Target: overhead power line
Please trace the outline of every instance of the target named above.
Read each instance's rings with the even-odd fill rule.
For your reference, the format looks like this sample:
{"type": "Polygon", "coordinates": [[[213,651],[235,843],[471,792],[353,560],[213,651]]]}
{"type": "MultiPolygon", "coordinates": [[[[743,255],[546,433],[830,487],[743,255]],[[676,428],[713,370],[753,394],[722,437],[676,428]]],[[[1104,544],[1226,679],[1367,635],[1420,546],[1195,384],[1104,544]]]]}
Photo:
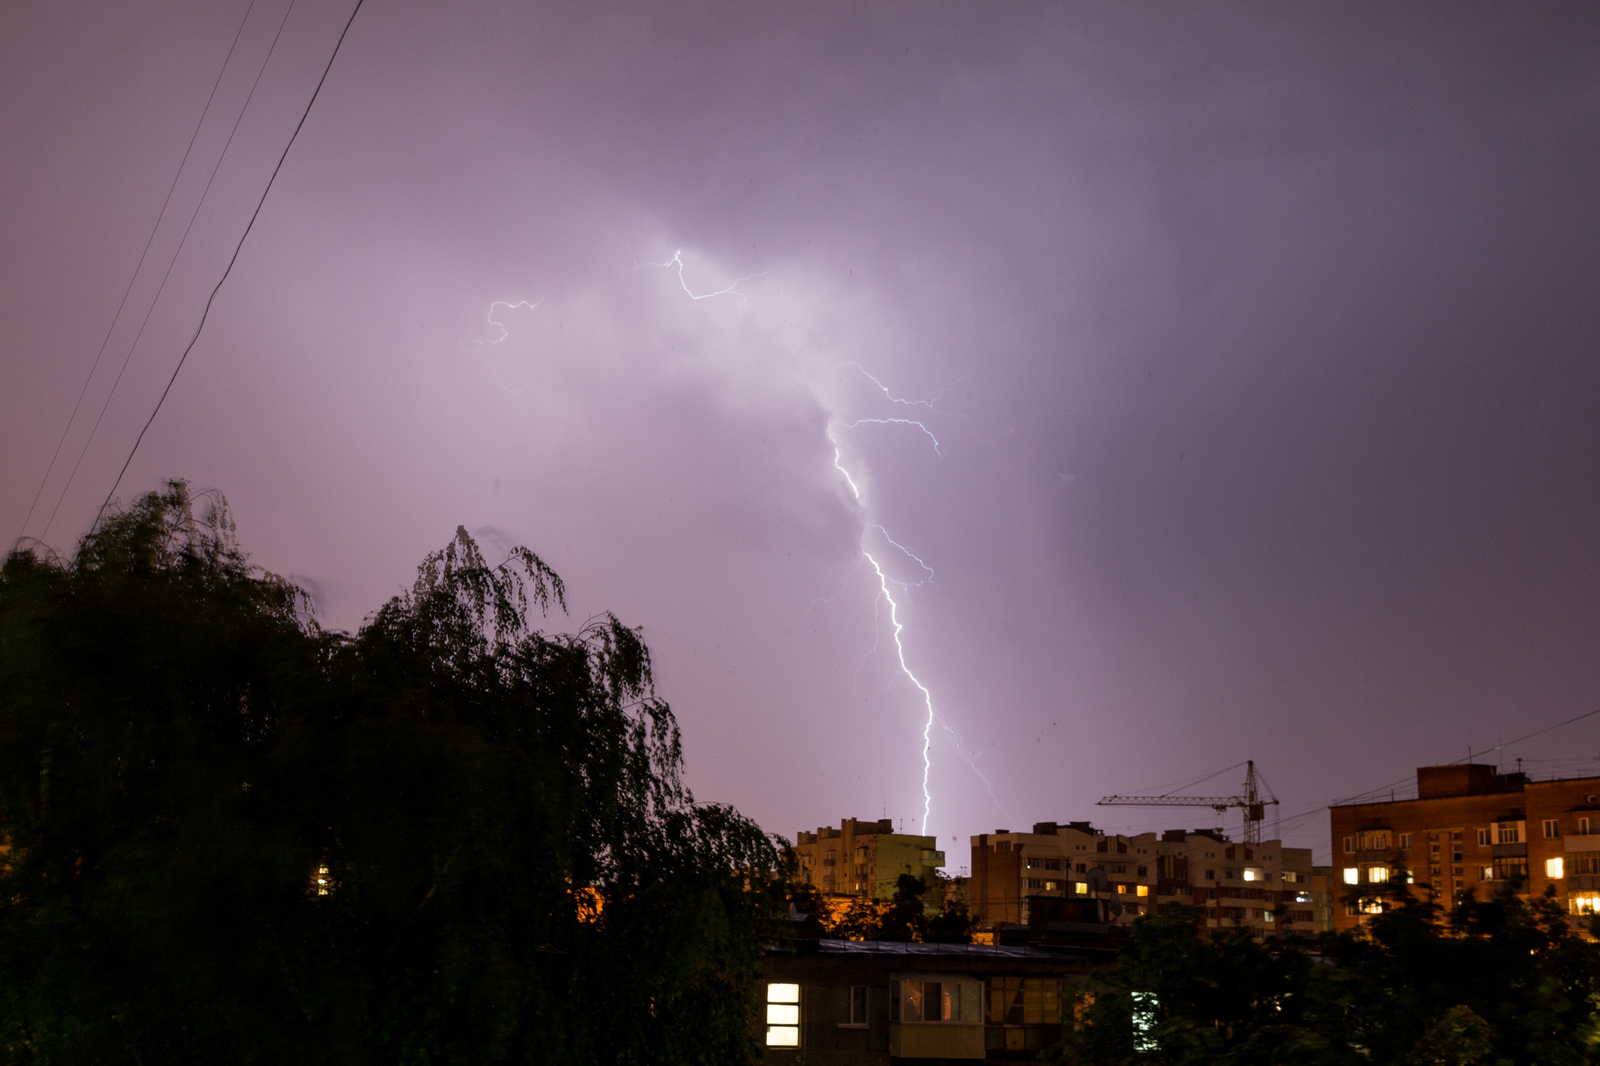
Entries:
{"type": "Polygon", "coordinates": [[[26,534],[27,527],[37,506],[93,378],[103,358],[115,329],[152,246],[212,104],[257,0],[250,0],[203,108],[140,256],[74,404],[14,543],[19,545],[26,534]]]}
{"type": "Polygon", "coordinates": [[[242,107],[238,114],[176,249],[169,263],[156,293],[144,316],[97,418],[45,526],[46,535],[100,427],[140,340],[162,295],[223,162],[281,37],[282,32],[297,0],[290,0],[271,44],[242,107]]]}
{"type": "Polygon", "coordinates": [[[364,1],[357,0],[310,98],[276,165],[223,273],[210,293],[195,330],[147,421],[142,428],[90,528],[91,533],[98,524],[115,493],[143,438],[158,414],[190,352],[199,338],[215,297],[231,272],[289,152],[305,123],[347,35],[364,1]]]}

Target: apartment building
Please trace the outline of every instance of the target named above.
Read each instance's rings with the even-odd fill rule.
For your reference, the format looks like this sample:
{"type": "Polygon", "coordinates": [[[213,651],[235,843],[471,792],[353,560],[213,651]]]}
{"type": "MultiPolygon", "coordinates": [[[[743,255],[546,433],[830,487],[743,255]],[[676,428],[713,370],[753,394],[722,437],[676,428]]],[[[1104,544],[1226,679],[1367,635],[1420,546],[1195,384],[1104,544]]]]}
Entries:
{"type": "Polygon", "coordinates": [[[1310,849],[1285,847],[1277,839],[1256,844],[1235,842],[1216,830],[1174,830],[1130,836],[1108,834],[1086,822],[1040,822],[1027,833],[1004,830],[972,837],[970,904],[991,931],[1028,922],[1030,900],[1072,897],[1104,899],[1113,923],[1125,923],[1142,914],[1156,914],[1164,905],[1181,904],[1203,908],[1207,928],[1248,927],[1257,935],[1312,934],[1327,927],[1325,902],[1320,917],[1314,890],[1310,849]]]}
{"type": "Polygon", "coordinates": [[[752,1033],[763,1047],[763,1066],[886,1066],[901,1062],[930,1066],[958,1061],[1037,1062],[1042,1051],[1054,1045],[1092,999],[1087,982],[1106,960],[1083,953],[1032,948],[821,939],[799,948],[767,947],[762,962],[762,980],[757,986],[757,1021],[752,1033]]]}
{"type": "Polygon", "coordinates": [[[894,833],[892,819],[866,821],[846,817],[837,829],[820,826],[816,832],[798,832],[796,848],[799,858],[801,879],[828,895],[889,899],[894,896],[899,876],[904,874],[923,879],[925,884],[932,885],[938,869],[945,865],[945,855],[937,849],[935,837],[894,833]]]}
{"type": "Polygon", "coordinates": [[[1334,806],[1330,813],[1330,831],[1340,890],[1346,897],[1335,908],[1335,926],[1341,930],[1357,926],[1367,915],[1381,911],[1378,887],[1403,877],[1418,897],[1430,895],[1447,904],[1468,892],[1481,896],[1515,884],[1522,895],[1540,896],[1551,887],[1562,906],[1582,924],[1600,908],[1600,776],[1534,782],[1522,773],[1501,774],[1496,767],[1478,763],[1417,768],[1416,798],[1334,806]]]}

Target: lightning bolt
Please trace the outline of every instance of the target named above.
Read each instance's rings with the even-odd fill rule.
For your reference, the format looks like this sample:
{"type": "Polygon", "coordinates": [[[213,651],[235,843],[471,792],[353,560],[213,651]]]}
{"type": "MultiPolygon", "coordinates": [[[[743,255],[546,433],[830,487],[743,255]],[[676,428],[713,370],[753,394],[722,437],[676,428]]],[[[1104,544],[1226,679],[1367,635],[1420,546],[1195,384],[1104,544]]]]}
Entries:
{"type": "Polygon", "coordinates": [[[927,715],[924,725],[922,755],[923,767],[922,790],[924,798],[924,812],[921,827],[926,835],[931,808],[931,794],[929,784],[931,769],[931,731],[937,715],[934,709],[931,692],[913,673],[906,661],[904,644],[901,638],[903,626],[898,617],[898,605],[889,589],[890,581],[882,568],[869,551],[863,549],[863,554],[879,576],[881,593],[890,605],[890,619],[900,667],[902,671],[923,696],[927,715]]]}
{"type": "Polygon", "coordinates": [[[896,397],[891,393],[888,387],[858,363],[852,362],[845,365],[855,368],[872,382],[884,395],[891,402],[907,406],[921,406],[933,410],[935,405],[948,389],[943,390],[928,400],[913,400],[896,397]]]}
{"type": "MultiPolygon", "coordinates": [[[[899,669],[920,694],[925,712],[921,746],[923,811],[921,829],[927,835],[932,805],[931,778],[931,752],[935,726],[941,728],[952,746],[986,787],[997,808],[1009,818],[994,786],[975,761],[985,753],[968,751],[960,732],[937,711],[931,690],[919,678],[908,661],[901,611],[903,604],[896,596],[896,586],[903,593],[934,580],[935,571],[918,553],[896,540],[883,525],[870,521],[864,526],[860,554],[878,577],[878,593],[888,605],[890,626],[899,669]],[[877,530],[887,544],[914,562],[927,575],[919,582],[901,582],[892,578],[865,541],[866,530],[877,530]]],[[[688,285],[681,249],[665,262],[649,263],[634,262],[634,269],[649,266],[675,271],[682,291],[694,302],[732,295],[747,304],[748,298],[737,286],[769,273],[765,271],[741,277],[719,289],[698,294],[688,285]]],[[[485,318],[499,336],[461,342],[462,349],[481,353],[504,342],[512,332],[499,315],[521,309],[535,310],[544,300],[531,301],[493,301],[485,318]]],[[[831,430],[825,434],[833,449],[833,466],[842,478],[858,513],[865,519],[868,514],[861,487],[844,463],[840,447],[831,430]]],[[[852,430],[866,424],[914,426],[929,438],[936,455],[942,458],[941,442],[922,420],[898,418],[862,418],[841,427],[852,430]]],[[[905,406],[920,406],[932,411],[941,394],[926,400],[912,400],[894,396],[884,384],[859,364],[851,363],[892,402],[905,406]]]]}
{"type": "Polygon", "coordinates": [[[767,271],[741,277],[722,289],[702,294],[696,294],[689,288],[684,273],[684,264],[679,249],[669,261],[658,263],[636,263],[635,268],[642,266],[652,266],[670,269],[674,267],[683,290],[690,298],[697,301],[709,299],[725,295],[735,295],[742,301],[748,302],[745,294],[737,290],[737,286],[746,281],[765,275],[767,271]]]}
{"type": "MultiPolygon", "coordinates": [[[[933,581],[935,576],[933,569],[917,555],[907,547],[895,541],[882,525],[874,524],[873,527],[883,534],[885,540],[914,561],[927,572],[927,577],[924,582],[913,583],[919,586],[927,582],[933,581]]],[[[904,587],[908,587],[907,583],[896,582],[904,587]]]]}
{"type": "Polygon", "coordinates": [[[545,298],[541,297],[535,301],[517,301],[513,302],[500,300],[491,302],[486,317],[488,323],[500,331],[500,336],[491,339],[469,340],[464,339],[461,343],[463,349],[481,350],[482,348],[500,344],[510,336],[510,331],[505,324],[495,317],[496,309],[501,308],[512,311],[522,307],[531,310],[540,306],[545,298]]]}
{"type": "Polygon", "coordinates": [[[509,312],[522,308],[534,310],[544,302],[544,296],[534,301],[492,301],[486,315],[487,322],[500,332],[498,337],[484,339],[461,339],[459,347],[464,352],[473,352],[484,356],[484,360],[497,384],[506,391],[514,395],[521,393],[524,387],[512,387],[503,380],[493,360],[487,357],[486,350],[502,343],[510,336],[510,330],[506,324],[496,317],[496,309],[502,308],[509,312]]]}
{"type": "Polygon", "coordinates": [[[853,429],[862,424],[902,424],[915,426],[928,436],[932,442],[936,454],[942,458],[938,439],[926,425],[920,421],[901,418],[880,419],[876,418],[865,418],[846,424],[846,428],[853,429]]]}

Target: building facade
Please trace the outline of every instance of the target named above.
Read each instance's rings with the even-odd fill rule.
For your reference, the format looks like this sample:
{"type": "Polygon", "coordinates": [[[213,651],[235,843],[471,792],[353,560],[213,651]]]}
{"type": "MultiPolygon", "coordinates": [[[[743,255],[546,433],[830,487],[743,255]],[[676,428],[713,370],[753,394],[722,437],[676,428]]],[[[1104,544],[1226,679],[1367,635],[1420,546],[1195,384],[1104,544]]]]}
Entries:
{"type": "Polygon", "coordinates": [[[1094,898],[1104,900],[1113,923],[1125,923],[1140,915],[1158,913],[1163,905],[1180,904],[1203,908],[1207,928],[1248,927],[1255,935],[1290,934],[1310,935],[1327,928],[1325,900],[1319,920],[1310,849],[1284,847],[1277,839],[1255,844],[1235,843],[1216,830],[1170,831],[1129,836],[1107,834],[1085,822],[1043,822],[1027,834],[1001,830],[972,837],[970,905],[988,931],[997,932],[1007,925],[1027,925],[1031,899],[1094,898]]]}
{"type": "Polygon", "coordinates": [[[1338,929],[1355,928],[1367,915],[1381,911],[1381,894],[1394,880],[1404,878],[1413,894],[1449,904],[1468,892],[1480,897],[1516,884],[1520,895],[1541,896],[1548,887],[1581,928],[1600,907],[1600,776],[1535,782],[1522,773],[1500,774],[1496,767],[1477,763],[1417,768],[1417,798],[1335,806],[1330,811],[1330,829],[1340,900],[1334,911],[1338,929]]]}
{"type": "Polygon", "coordinates": [[[1038,1060],[1040,1052],[1056,1044],[1092,993],[1086,983],[1095,964],[1087,955],[1025,947],[823,940],[804,950],[771,950],[764,956],[759,990],[763,1062],[772,1066],[886,1066],[901,1062],[1038,1060]]]}
{"type": "Polygon", "coordinates": [[[796,847],[802,880],[828,895],[891,899],[902,874],[922,879],[926,885],[933,885],[938,870],[945,865],[945,854],[937,850],[935,837],[894,833],[891,819],[868,821],[851,818],[841,820],[840,828],[821,827],[815,832],[798,832],[796,847]]]}

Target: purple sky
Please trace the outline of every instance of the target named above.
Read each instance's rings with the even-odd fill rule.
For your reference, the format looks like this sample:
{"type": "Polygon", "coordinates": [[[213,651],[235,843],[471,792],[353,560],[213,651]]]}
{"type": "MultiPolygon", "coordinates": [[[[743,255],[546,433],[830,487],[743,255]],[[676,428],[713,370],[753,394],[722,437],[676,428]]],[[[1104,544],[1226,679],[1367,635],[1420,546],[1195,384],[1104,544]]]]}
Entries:
{"type": "MultiPolygon", "coordinates": [[[[494,553],[525,542],[569,581],[573,624],[607,608],[644,629],[684,731],[691,786],[787,835],[850,815],[923,823],[923,697],[901,670],[877,559],[897,605],[906,662],[933,697],[929,826],[960,868],[968,834],[1083,817],[1121,831],[1216,824],[1212,812],[1093,807],[1100,794],[1158,789],[1254,758],[1283,802],[1286,836],[1327,860],[1326,815],[1291,816],[1600,706],[1600,13],[1591,5],[612,4],[370,2],[362,11],[191,357],[121,486],[124,496],[176,475],[227,493],[254,560],[311,588],[326,625],[353,628],[463,523],[494,553]]],[[[230,2],[9,6],[0,19],[0,324],[0,530],[18,534],[246,8],[230,2]]],[[[193,155],[26,532],[65,550],[86,529],[171,370],[319,73],[348,7],[297,5],[119,386],[110,388],[288,3],[257,0],[193,155]]],[[[1535,772],[1600,772],[1597,719],[1505,750],[1535,772]]],[[[1240,770],[1195,787],[1232,793],[1240,770]]]]}

